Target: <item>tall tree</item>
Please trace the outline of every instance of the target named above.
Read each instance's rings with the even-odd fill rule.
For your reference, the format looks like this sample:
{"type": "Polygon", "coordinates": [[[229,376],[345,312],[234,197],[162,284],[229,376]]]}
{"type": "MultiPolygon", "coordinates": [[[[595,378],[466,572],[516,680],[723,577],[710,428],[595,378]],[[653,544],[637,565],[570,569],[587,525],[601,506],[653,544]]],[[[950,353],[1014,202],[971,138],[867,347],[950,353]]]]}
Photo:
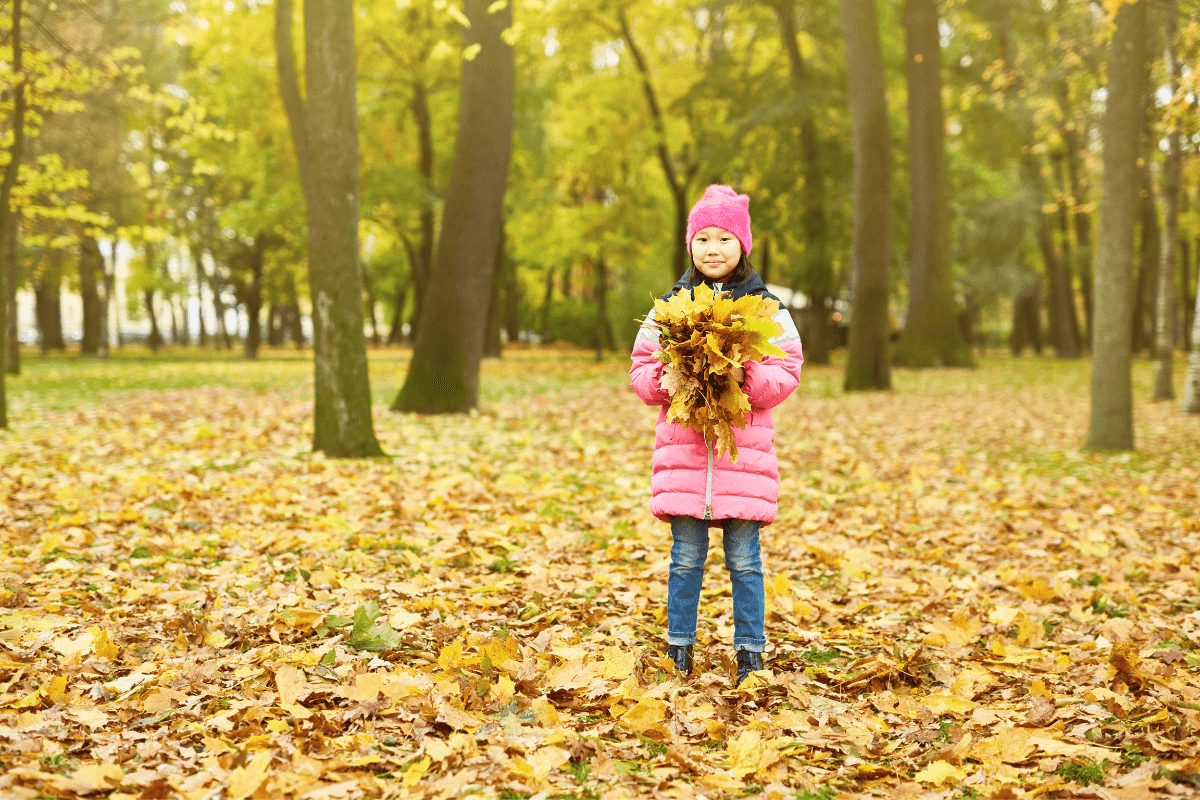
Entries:
{"type": "Polygon", "coordinates": [[[950,211],[947,189],[945,144],[945,121],[942,96],[941,53],[937,0],[906,0],[903,16],[906,29],[911,197],[912,201],[909,285],[909,303],[904,331],[895,350],[895,363],[913,367],[964,366],[974,362],[958,328],[954,304],[951,264],[950,211]]]}
{"type": "Polygon", "coordinates": [[[466,51],[474,55],[463,64],[458,133],[433,273],[424,298],[420,326],[415,333],[414,353],[405,382],[392,406],[393,410],[432,413],[463,413],[477,406],[484,337],[512,143],[514,111],[514,53],[502,35],[512,24],[512,3],[500,7],[485,0],[468,0],[465,7],[469,24],[464,33],[466,51]]]}
{"type": "Polygon", "coordinates": [[[701,163],[698,157],[690,154],[686,148],[678,160],[678,165],[669,148],[663,112],[643,53],[634,38],[623,6],[618,12],[621,34],[629,49],[635,65],[641,78],[656,138],[656,150],[659,162],[673,199],[675,208],[674,245],[672,264],[674,277],[679,279],[689,267],[691,262],[687,238],[687,219],[689,211],[688,192],[701,163]]]}
{"type": "MultiPolygon", "coordinates": [[[[22,158],[24,144],[27,83],[23,72],[22,17],[22,0],[13,0],[9,38],[12,53],[11,70],[12,74],[13,108],[11,119],[12,140],[9,147],[8,160],[0,177],[0,243],[5,243],[16,220],[11,203],[13,190],[22,158]]],[[[7,337],[7,264],[0,262],[0,355],[6,352],[5,342],[7,337]]],[[[8,427],[6,394],[4,370],[0,368],[0,430],[8,427]]],[[[4,262],[8,260],[7,247],[0,247],[4,262]]]]}
{"type": "MultiPolygon", "coordinates": [[[[1164,204],[1164,218],[1158,278],[1155,343],[1156,355],[1156,374],[1153,400],[1167,400],[1175,398],[1172,378],[1176,320],[1175,285],[1178,232],[1179,205],[1182,182],[1182,167],[1181,122],[1177,119],[1171,122],[1168,137],[1169,149],[1164,170],[1163,200],[1164,204]]],[[[1172,96],[1177,92],[1182,81],[1182,67],[1178,57],[1177,44],[1179,7],[1178,0],[1165,0],[1166,36],[1165,60],[1172,96]]]]}
{"type": "MultiPolygon", "coordinates": [[[[1185,393],[1183,403],[1183,412],[1190,414],[1200,414],[1200,289],[1196,295],[1190,343],[1189,365],[1185,381],[1185,393]]],[[[1200,269],[1198,269],[1197,280],[1197,285],[1200,286],[1200,269]]],[[[1200,258],[1196,259],[1200,268],[1200,258]]]]}
{"type": "Polygon", "coordinates": [[[1109,62],[1106,105],[1102,126],[1103,148],[1103,195],[1097,245],[1090,419],[1087,448],[1125,451],[1134,447],[1131,364],[1131,291],[1139,180],[1139,143],[1142,125],[1142,72],[1145,58],[1148,0],[1135,0],[1117,9],[1109,62]]]}
{"type": "Polygon", "coordinates": [[[845,390],[887,389],[891,387],[889,360],[888,270],[891,257],[892,211],[892,163],[884,72],[876,0],[840,0],[845,34],[854,164],[853,177],[854,214],[851,265],[853,273],[853,302],[848,354],[844,382],[845,390]]]}
{"type": "MultiPolygon", "coordinates": [[[[804,239],[803,271],[810,300],[809,326],[804,345],[805,360],[815,364],[828,364],[833,343],[828,302],[836,292],[836,283],[829,250],[830,238],[825,210],[826,195],[821,160],[821,145],[815,118],[816,114],[809,68],[798,44],[793,0],[781,0],[775,7],[784,49],[787,54],[791,75],[801,107],[800,139],[803,157],[802,224],[804,239]]],[[[769,239],[764,239],[761,271],[765,281],[769,268],[769,239]]]]}
{"type": "Polygon", "coordinates": [[[304,20],[306,99],[300,97],[292,43],[292,0],[278,0],[275,37],[280,85],[296,151],[306,203],[308,239],[308,270],[313,310],[315,388],[313,448],[334,457],[363,457],[383,454],[373,428],[363,318],[362,282],[358,237],[359,207],[354,15],[353,0],[304,0],[304,20]]]}

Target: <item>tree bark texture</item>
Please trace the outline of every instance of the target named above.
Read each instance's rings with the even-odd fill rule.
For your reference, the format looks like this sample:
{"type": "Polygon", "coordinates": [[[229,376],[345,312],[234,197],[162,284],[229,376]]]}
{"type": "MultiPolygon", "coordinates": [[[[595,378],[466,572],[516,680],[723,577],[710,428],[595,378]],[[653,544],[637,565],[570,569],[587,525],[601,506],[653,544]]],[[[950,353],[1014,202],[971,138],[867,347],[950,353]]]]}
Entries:
{"type": "Polygon", "coordinates": [[[1138,159],[1142,123],[1142,72],[1145,59],[1148,0],[1135,0],[1117,10],[1108,69],[1107,101],[1102,126],[1103,148],[1103,186],[1095,271],[1095,301],[1089,430],[1086,442],[1088,449],[1127,450],[1134,448],[1132,406],[1131,345],[1132,323],[1130,302],[1139,181],[1138,159]]]}
{"type": "Polygon", "coordinates": [[[1181,277],[1181,298],[1183,305],[1182,321],[1183,325],[1181,337],[1185,351],[1190,353],[1191,347],[1192,330],[1194,323],[1194,298],[1190,287],[1191,269],[1191,251],[1188,239],[1181,237],[1178,243],[1179,262],[1181,277]]]}
{"type": "Polygon", "coordinates": [[[97,283],[100,274],[103,270],[103,257],[95,240],[86,236],[81,243],[78,267],[82,305],[82,324],[81,355],[98,355],[100,351],[100,342],[102,334],[101,316],[103,311],[97,283]]]}
{"type": "Polygon", "coordinates": [[[596,361],[602,361],[605,346],[615,351],[616,347],[614,332],[608,312],[608,288],[609,274],[607,262],[602,252],[596,260],[595,269],[596,325],[596,361]]]}
{"type": "MultiPolygon", "coordinates": [[[[811,364],[828,364],[832,347],[830,311],[825,302],[836,292],[836,283],[829,252],[829,235],[826,221],[824,175],[820,158],[821,147],[816,124],[809,71],[798,44],[793,0],[783,0],[776,8],[783,44],[788,57],[793,82],[801,108],[800,138],[803,157],[802,226],[804,238],[804,250],[802,258],[802,287],[810,299],[808,332],[804,342],[804,359],[811,364]]],[[[770,254],[764,249],[764,266],[770,254]]]]}
{"type": "MultiPolygon", "coordinates": [[[[1173,373],[1176,316],[1175,299],[1175,284],[1178,231],[1179,203],[1182,184],[1182,149],[1180,127],[1176,121],[1167,135],[1169,148],[1164,169],[1163,201],[1164,216],[1158,277],[1155,342],[1156,358],[1156,373],[1153,400],[1174,400],[1173,373]]],[[[1165,4],[1166,20],[1166,39],[1165,58],[1172,95],[1176,92],[1182,80],[1182,68],[1177,55],[1175,39],[1178,33],[1178,0],[1167,0],[1165,4]]]]}
{"type": "Polygon", "coordinates": [[[892,215],[892,162],[884,74],[876,0],[840,0],[846,43],[853,155],[853,196],[854,214],[851,260],[853,275],[853,307],[844,385],[846,390],[887,389],[891,387],[889,359],[888,273],[891,256],[892,215]]]}
{"type": "Polygon", "coordinates": [[[425,293],[420,325],[416,333],[413,358],[404,384],[393,405],[393,410],[432,413],[466,412],[478,405],[480,361],[483,355],[485,324],[492,286],[497,241],[502,225],[502,213],[513,131],[515,54],[500,34],[512,24],[512,3],[490,12],[488,0],[468,0],[465,7],[471,24],[465,31],[465,46],[481,45],[475,58],[463,64],[458,129],[454,160],[448,185],[432,279],[425,293]]]}
{"type": "Polygon", "coordinates": [[[153,288],[143,290],[143,301],[145,305],[151,328],[147,343],[151,351],[156,353],[163,344],[163,339],[159,327],[155,307],[154,299],[156,292],[153,288]]]}
{"type": "Polygon", "coordinates": [[[353,0],[304,0],[306,101],[300,98],[291,40],[292,0],[278,0],[276,22],[276,46],[281,89],[297,154],[306,202],[308,237],[308,273],[312,293],[314,344],[314,426],[313,449],[337,457],[361,457],[382,455],[373,427],[366,345],[363,329],[363,299],[358,237],[359,210],[358,145],[353,0]]]}
{"type": "Polygon", "coordinates": [[[950,239],[950,213],[947,185],[938,9],[936,0],[905,0],[904,23],[906,30],[911,198],[912,202],[909,283],[909,302],[904,330],[895,349],[895,363],[911,367],[966,366],[974,362],[958,330],[954,305],[950,239]]]}
{"type": "Polygon", "coordinates": [[[506,275],[504,298],[503,323],[510,343],[519,341],[520,333],[520,307],[522,291],[522,284],[519,278],[516,264],[512,264],[506,275]]]}

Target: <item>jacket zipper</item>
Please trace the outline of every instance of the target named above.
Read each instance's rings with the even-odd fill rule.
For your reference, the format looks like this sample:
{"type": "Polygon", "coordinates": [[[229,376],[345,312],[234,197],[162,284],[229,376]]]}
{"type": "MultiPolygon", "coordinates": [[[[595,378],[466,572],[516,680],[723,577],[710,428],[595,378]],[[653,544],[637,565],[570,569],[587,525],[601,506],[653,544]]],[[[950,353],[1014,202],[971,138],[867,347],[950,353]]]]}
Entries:
{"type": "Polygon", "coordinates": [[[713,447],[706,443],[707,449],[707,467],[706,486],[704,520],[712,520],[712,509],[711,505],[712,499],[713,456],[713,447]]]}

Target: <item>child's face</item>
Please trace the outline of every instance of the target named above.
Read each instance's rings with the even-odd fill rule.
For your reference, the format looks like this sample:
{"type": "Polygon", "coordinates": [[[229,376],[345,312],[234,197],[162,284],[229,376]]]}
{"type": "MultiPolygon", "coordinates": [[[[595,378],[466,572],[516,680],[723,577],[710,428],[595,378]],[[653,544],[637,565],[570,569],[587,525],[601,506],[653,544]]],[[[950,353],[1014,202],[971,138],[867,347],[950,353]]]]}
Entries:
{"type": "Polygon", "coordinates": [[[714,226],[709,226],[696,232],[691,241],[691,252],[693,261],[698,271],[708,279],[721,283],[740,263],[742,249],[739,240],[727,230],[714,226]]]}

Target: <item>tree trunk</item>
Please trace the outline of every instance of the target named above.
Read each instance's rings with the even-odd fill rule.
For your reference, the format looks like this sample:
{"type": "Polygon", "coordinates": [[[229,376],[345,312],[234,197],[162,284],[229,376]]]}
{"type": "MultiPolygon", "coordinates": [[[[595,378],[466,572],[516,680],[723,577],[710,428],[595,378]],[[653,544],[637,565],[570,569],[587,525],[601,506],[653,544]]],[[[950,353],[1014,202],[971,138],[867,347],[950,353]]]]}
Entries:
{"type": "Polygon", "coordinates": [[[98,274],[103,268],[103,258],[95,239],[85,236],[81,243],[78,266],[82,307],[82,326],[81,355],[99,355],[102,332],[101,318],[103,309],[97,284],[98,274]]]}
{"type": "Polygon", "coordinates": [[[424,295],[428,286],[433,257],[435,220],[434,197],[434,179],[435,161],[432,140],[432,125],[426,86],[417,78],[413,83],[413,112],[417,126],[419,150],[419,167],[424,183],[419,223],[421,234],[415,254],[408,243],[414,289],[414,309],[411,333],[415,336],[423,309],[424,295]]]}
{"type": "Polygon", "coordinates": [[[17,313],[16,291],[20,281],[20,266],[18,256],[19,218],[14,214],[11,218],[5,243],[5,260],[7,264],[7,313],[6,317],[7,325],[5,371],[9,374],[16,376],[20,374],[20,360],[18,320],[17,313]]]}
{"type": "MultiPolygon", "coordinates": [[[[1185,413],[1192,414],[1200,414],[1200,289],[1195,294],[1190,342],[1189,364],[1185,381],[1184,397],[1182,408],[1185,413]]],[[[1196,265],[1200,268],[1200,242],[1198,242],[1196,265]]],[[[1200,287],[1200,274],[1196,274],[1197,286],[1200,287]]]]}
{"type": "Polygon", "coordinates": [[[1053,219],[1041,208],[1048,194],[1040,160],[1033,152],[1026,152],[1022,157],[1021,167],[1025,181],[1034,197],[1036,221],[1036,239],[1042,255],[1049,286],[1049,328],[1050,340],[1058,358],[1077,358],[1082,355],[1069,268],[1069,250],[1064,237],[1064,251],[1061,256],[1055,242],[1053,219]]]}
{"type": "Polygon", "coordinates": [[[840,0],[846,43],[852,139],[854,157],[853,184],[854,217],[851,259],[853,273],[852,294],[852,317],[844,385],[846,390],[891,388],[889,358],[888,272],[891,258],[892,212],[892,161],[884,73],[876,1],[872,0],[840,0]]]}
{"type": "MultiPolygon", "coordinates": [[[[13,107],[9,126],[13,136],[12,143],[9,148],[9,160],[0,179],[0,243],[7,241],[10,226],[16,225],[16,218],[11,206],[11,198],[23,154],[25,131],[24,127],[26,106],[26,80],[22,70],[23,59],[22,32],[22,0],[13,0],[8,38],[12,53],[11,70],[13,78],[13,107]]],[[[8,429],[6,385],[4,371],[0,369],[0,429],[8,429]]],[[[0,300],[0,353],[5,352],[5,342],[8,325],[7,303],[0,300]]],[[[6,265],[0,265],[0,299],[8,297],[8,282],[6,265]]]]}
{"type": "Polygon", "coordinates": [[[365,303],[364,312],[371,329],[371,340],[374,345],[380,345],[382,340],[376,314],[377,299],[374,290],[374,282],[369,270],[364,263],[362,276],[365,294],[365,303]]]}
{"type": "Polygon", "coordinates": [[[413,358],[404,384],[393,405],[393,410],[429,413],[462,413],[478,406],[479,371],[484,345],[484,327],[491,291],[513,133],[514,93],[514,52],[500,34],[512,24],[512,3],[490,13],[488,0],[466,0],[466,11],[471,24],[465,31],[465,46],[481,45],[476,57],[463,65],[458,128],[454,160],[443,211],[441,231],[432,278],[423,298],[424,309],[415,338],[413,358]]]}
{"type": "Polygon", "coordinates": [[[264,267],[266,237],[261,233],[255,237],[253,245],[247,254],[252,273],[252,280],[247,289],[245,301],[248,323],[248,332],[244,344],[244,359],[256,360],[262,338],[261,329],[262,287],[264,267]]]}
{"type": "Polygon", "coordinates": [[[595,278],[595,290],[597,310],[596,323],[596,361],[602,361],[605,346],[612,350],[616,349],[615,338],[608,312],[608,269],[606,260],[602,252],[596,261],[595,278]]]}
{"type": "Polygon", "coordinates": [[[403,340],[403,312],[407,302],[409,288],[408,284],[399,283],[394,301],[394,310],[389,330],[387,344],[400,344],[403,340]]]}
{"type": "Polygon", "coordinates": [[[1024,287],[1014,300],[1013,309],[1012,331],[1010,337],[1010,350],[1014,356],[1021,356],[1027,346],[1031,346],[1036,354],[1041,355],[1043,348],[1041,332],[1040,297],[1040,285],[1036,281],[1024,287]]]}
{"type": "Polygon", "coordinates": [[[906,0],[904,14],[906,32],[911,196],[912,200],[909,299],[905,328],[895,349],[895,363],[911,367],[966,366],[974,362],[958,331],[954,303],[950,240],[950,213],[947,188],[938,9],[936,0],[906,0]]]}
{"type": "Polygon", "coordinates": [[[650,74],[649,69],[640,49],[634,40],[624,9],[618,10],[618,19],[625,41],[642,80],[643,89],[657,139],[656,146],[657,155],[675,205],[675,242],[672,269],[676,281],[691,267],[690,245],[687,239],[687,219],[690,210],[687,201],[688,189],[699,167],[698,160],[683,164],[682,173],[676,167],[667,144],[667,135],[664,118],[650,74]]]}
{"type": "Polygon", "coordinates": [[[39,342],[42,355],[46,355],[49,350],[66,350],[62,327],[61,296],[63,250],[53,248],[48,254],[49,268],[40,278],[35,290],[36,312],[39,331],[39,342]]]}
{"type": "Polygon", "coordinates": [[[334,457],[359,457],[383,455],[373,428],[369,377],[363,323],[363,298],[358,236],[359,213],[358,148],[353,0],[305,0],[305,62],[307,101],[300,98],[291,39],[292,0],[278,0],[276,24],[276,47],[281,90],[298,159],[306,205],[308,236],[308,273],[312,293],[314,344],[314,424],[313,449],[334,457]]]}
{"type": "Polygon", "coordinates": [[[200,263],[201,254],[196,246],[189,240],[187,245],[193,264],[196,282],[196,290],[198,333],[198,345],[202,348],[207,345],[208,336],[203,305],[204,273],[200,263]]]}
{"type": "Polygon", "coordinates": [[[485,326],[484,358],[502,358],[501,328],[502,324],[502,288],[507,278],[509,264],[506,255],[506,236],[502,219],[494,257],[494,271],[485,326]]]}
{"type": "Polygon", "coordinates": [[[282,308],[275,302],[271,302],[268,307],[267,336],[267,342],[270,347],[277,347],[281,345],[283,341],[282,308]]]}
{"type": "Polygon", "coordinates": [[[1181,283],[1181,297],[1183,304],[1183,318],[1182,339],[1184,350],[1190,353],[1191,347],[1192,330],[1195,322],[1192,291],[1189,285],[1192,267],[1191,262],[1191,250],[1187,238],[1181,237],[1178,243],[1180,261],[1181,283]]]}
{"type": "Polygon", "coordinates": [[[1142,102],[1141,77],[1145,56],[1148,0],[1136,0],[1121,6],[1117,12],[1109,62],[1106,107],[1102,125],[1103,147],[1103,186],[1095,274],[1095,304],[1090,418],[1087,448],[1124,451],[1134,447],[1132,404],[1130,292],[1139,177],[1138,165],[1142,102]]]}
{"type": "Polygon", "coordinates": [[[1132,329],[1131,351],[1134,356],[1153,350],[1155,323],[1155,306],[1157,287],[1157,274],[1160,260],[1161,228],[1149,163],[1147,158],[1140,170],[1141,192],[1145,194],[1140,199],[1139,241],[1136,279],[1131,323],[1132,329]]]}
{"type": "Polygon", "coordinates": [[[555,270],[548,266],[546,273],[546,279],[545,288],[541,310],[541,332],[540,339],[542,343],[548,343],[551,339],[550,326],[554,284],[554,278],[555,270]]]}
{"type": "Polygon", "coordinates": [[[765,235],[760,236],[761,242],[760,246],[761,250],[761,254],[757,270],[764,284],[771,283],[771,239],[765,235]]]}
{"type": "MultiPolygon", "coordinates": [[[[794,86],[801,105],[800,141],[803,160],[802,223],[804,246],[801,264],[802,281],[801,286],[810,299],[808,334],[804,343],[805,360],[814,364],[829,364],[832,345],[831,314],[826,302],[836,291],[835,278],[829,251],[829,227],[826,222],[824,177],[820,157],[821,148],[815,117],[816,107],[811,98],[814,93],[807,65],[798,45],[793,0],[783,0],[775,8],[794,86]]],[[[770,256],[764,251],[764,261],[770,256]]]]}
{"type": "MultiPolygon", "coordinates": [[[[1182,152],[1180,124],[1174,121],[1168,134],[1169,149],[1164,170],[1163,200],[1164,204],[1164,220],[1158,276],[1155,342],[1156,358],[1156,374],[1153,400],[1174,400],[1173,377],[1173,363],[1176,315],[1175,300],[1176,251],[1178,240],[1179,201],[1182,182],[1182,152]]],[[[1175,41],[1178,31],[1178,0],[1166,0],[1166,63],[1172,95],[1177,91],[1182,80],[1182,69],[1177,54],[1175,41]]]]}
{"type": "Polygon", "coordinates": [[[517,263],[511,263],[506,273],[504,300],[504,325],[510,344],[519,341],[520,333],[520,313],[521,285],[518,274],[518,267],[517,263]]]}
{"type": "MultiPolygon", "coordinates": [[[[1078,271],[1080,278],[1080,288],[1084,301],[1085,328],[1080,339],[1081,347],[1091,341],[1093,322],[1093,307],[1092,282],[1093,256],[1090,213],[1086,210],[1087,191],[1083,176],[1082,153],[1083,147],[1080,142],[1083,137],[1076,125],[1069,125],[1061,129],[1066,151],[1066,164],[1069,181],[1071,212],[1075,235],[1074,261],[1068,264],[1072,272],[1078,271]]],[[[1064,117],[1067,113],[1065,98],[1062,102],[1064,117]]]]}

